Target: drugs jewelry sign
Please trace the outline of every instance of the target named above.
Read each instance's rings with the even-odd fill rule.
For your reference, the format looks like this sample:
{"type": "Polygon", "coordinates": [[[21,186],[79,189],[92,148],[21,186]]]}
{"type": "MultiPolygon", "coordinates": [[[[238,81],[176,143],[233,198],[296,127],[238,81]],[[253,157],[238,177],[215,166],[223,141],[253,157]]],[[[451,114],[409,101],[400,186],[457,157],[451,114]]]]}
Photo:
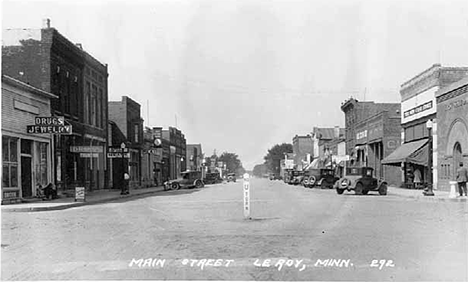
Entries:
{"type": "Polygon", "coordinates": [[[27,125],[27,133],[34,134],[72,134],[72,125],[65,125],[65,119],[62,115],[57,117],[53,116],[51,117],[35,117],[35,125],[27,125]]]}

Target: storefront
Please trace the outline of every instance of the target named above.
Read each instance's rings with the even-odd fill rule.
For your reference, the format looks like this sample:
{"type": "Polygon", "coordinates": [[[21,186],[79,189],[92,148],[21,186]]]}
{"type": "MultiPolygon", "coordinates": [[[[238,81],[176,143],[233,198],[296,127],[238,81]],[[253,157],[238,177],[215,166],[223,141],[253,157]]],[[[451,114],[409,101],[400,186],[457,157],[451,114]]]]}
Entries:
{"type": "Polygon", "coordinates": [[[50,100],[57,98],[55,95],[41,90],[7,76],[2,76],[2,204],[17,202],[24,198],[29,198],[37,195],[37,188],[40,184],[44,187],[52,181],[52,158],[53,154],[51,138],[52,134],[35,134],[27,133],[27,126],[36,124],[36,117],[50,117],[50,100]]]}
{"type": "Polygon", "coordinates": [[[437,118],[439,125],[437,142],[439,162],[438,186],[439,190],[450,191],[449,181],[455,180],[457,168],[461,162],[468,168],[468,78],[458,81],[440,90],[436,93],[437,99],[437,118]]]}

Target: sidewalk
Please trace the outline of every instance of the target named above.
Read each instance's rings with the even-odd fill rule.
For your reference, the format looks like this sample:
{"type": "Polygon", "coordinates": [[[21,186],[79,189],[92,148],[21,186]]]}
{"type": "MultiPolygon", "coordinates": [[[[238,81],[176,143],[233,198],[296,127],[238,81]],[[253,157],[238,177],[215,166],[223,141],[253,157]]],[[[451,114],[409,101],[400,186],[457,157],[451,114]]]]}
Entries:
{"type": "Polygon", "coordinates": [[[148,195],[159,192],[164,191],[163,186],[134,189],[130,189],[130,195],[120,195],[120,190],[112,189],[105,189],[89,192],[86,193],[86,202],[75,202],[74,197],[63,197],[55,200],[43,201],[39,199],[26,203],[3,205],[1,207],[1,212],[35,212],[42,211],[61,210],[76,207],[107,202],[122,199],[134,198],[140,196],[148,195]]]}
{"type": "Polygon", "coordinates": [[[458,197],[459,193],[456,193],[457,197],[453,199],[449,198],[449,191],[443,191],[433,190],[435,196],[427,196],[423,195],[423,190],[392,187],[388,187],[388,195],[401,197],[412,198],[418,200],[442,201],[458,202],[467,201],[467,199],[465,196],[464,198],[458,197]]]}

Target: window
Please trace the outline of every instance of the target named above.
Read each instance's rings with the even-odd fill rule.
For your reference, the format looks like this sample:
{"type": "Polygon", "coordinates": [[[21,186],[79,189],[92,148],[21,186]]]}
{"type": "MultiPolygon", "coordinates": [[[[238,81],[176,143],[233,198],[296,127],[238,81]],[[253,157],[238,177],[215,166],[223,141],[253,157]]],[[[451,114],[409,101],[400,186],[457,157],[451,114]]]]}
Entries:
{"type": "Polygon", "coordinates": [[[84,98],[84,108],[83,106],[84,114],[83,112],[84,119],[84,123],[90,123],[90,109],[89,102],[90,104],[91,87],[90,82],[86,82],[86,86],[84,98]]]}
{"type": "Polygon", "coordinates": [[[103,128],[105,127],[104,123],[105,115],[104,116],[105,110],[104,97],[102,88],[99,88],[99,93],[100,105],[99,112],[100,110],[99,116],[100,114],[100,118],[101,124],[100,122],[100,127],[103,128]]]}
{"type": "Polygon", "coordinates": [[[139,141],[139,124],[135,124],[134,127],[134,139],[135,143],[138,143],[139,141]]]}
{"type": "Polygon", "coordinates": [[[2,187],[18,187],[18,159],[17,144],[17,140],[9,137],[3,136],[2,138],[3,164],[2,183],[2,187]]]}
{"type": "Polygon", "coordinates": [[[97,87],[94,85],[92,85],[91,111],[91,119],[90,124],[92,125],[96,125],[97,123],[96,117],[97,113],[97,87]]]}

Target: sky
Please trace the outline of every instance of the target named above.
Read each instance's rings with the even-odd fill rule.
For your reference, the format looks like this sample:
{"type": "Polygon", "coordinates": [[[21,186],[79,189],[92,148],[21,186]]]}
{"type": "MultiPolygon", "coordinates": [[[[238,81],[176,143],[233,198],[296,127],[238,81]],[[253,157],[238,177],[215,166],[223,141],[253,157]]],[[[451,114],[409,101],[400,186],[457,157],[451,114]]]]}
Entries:
{"type": "Polygon", "coordinates": [[[468,1],[448,0],[380,0],[330,0],[287,1],[263,0],[197,0],[145,1],[140,0],[46,1],[2,0],[2,28],[41,28],[43,19],[49,18],[52,26],[73,43],[81,43],[86,51],[109,66],[108,91],[109,100],[116,101],[127,95],[141,104],[141,113],[145,126],[177,126],[185,135],[188,144],[201,143],[205,154],[228,152],[237,153],[246,170],[261,163],[269,148],[276,144],[291,143],[294,136],[309,134],[314,127],[344,127],[344,115],[340,108],[341,103],[351,97],[361,100],[380,102],[400,102],[399,88],[402,84],[436,63],[446,66],[468,66],[468,1]]]}

